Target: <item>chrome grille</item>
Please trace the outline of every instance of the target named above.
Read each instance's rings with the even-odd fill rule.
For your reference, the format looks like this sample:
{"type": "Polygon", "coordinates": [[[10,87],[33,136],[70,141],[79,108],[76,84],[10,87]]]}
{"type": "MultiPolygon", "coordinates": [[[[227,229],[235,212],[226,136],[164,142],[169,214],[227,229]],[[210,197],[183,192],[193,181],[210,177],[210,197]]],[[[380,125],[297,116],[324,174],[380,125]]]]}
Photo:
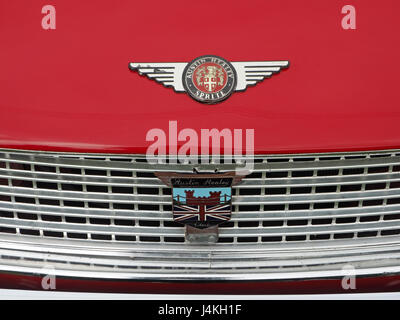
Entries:
{"type": "MultiPolygon", "coordinates": [[[[308,270],[311,264],[330,270],[339,264],[354,260],[363,265],[378,260],[391,266],[398,265],[398,245],[400,230],[400,150],[389,151],[333,154],[261,155],[255,157],[254,171],[233,189],[233,209],[232,220],[221,226],[219,243],[213,246],[194,246],[184,241],[184,227],[172,221],[171,202],[171,191],[154,176],[155,171],[193,172],[193,165],[162,163],[150,165],[143,155],[76,154],[8,150],[0,150],[0,253],[5,266],[13,268],[51,261],[56,264],[67,263],[69,269],[77,271],[92,267],[98,272],[111,267],[125,270],[161,270],[168,274],[190,269],[218,272],[229,270],[234,273],[244,269],[253,271],[308,270]],[[76,246],[76,252],[83,249],[86,255],[71,253],[66,257],[61,248],[76,246]],[[327,251],[315,253],[315,247],[327,251]]],[[[199,170],[233,170],[241,164],[216,164],[198,165],[199,170]]]]}

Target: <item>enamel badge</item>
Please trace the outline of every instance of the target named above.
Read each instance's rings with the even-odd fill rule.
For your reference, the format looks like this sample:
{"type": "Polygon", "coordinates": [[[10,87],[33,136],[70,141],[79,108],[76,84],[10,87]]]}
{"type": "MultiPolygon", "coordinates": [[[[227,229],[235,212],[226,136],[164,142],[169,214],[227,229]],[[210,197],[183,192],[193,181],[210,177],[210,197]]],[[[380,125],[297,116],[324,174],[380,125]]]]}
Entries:
{"type": "Polygon", "coordinates": [[[232,186],[238,183],[243,179],[244,175],[238,175],[234,172],[230,172],[211,174],[188,174],[168,172],[156,172],[155,175],[165,184],[172,188],[172,210],[174,221],[187,226],[186,233],[194,238],[205,234],[218,237],[217,227],[231,219],[232,205],[232,186]]]}
{"type": "Polygon", "coordinates": [[[136,71],[141,75],[146,75],[147,77],[160,83],[167,87],[173,88],[177,92],[185,92],[196,101],[208,104],[215,104],[225,100],[235,91],[244,91],[248,86],[252,86],[289,66],[289,61],[260,61],[238,62],[230,62],[220,57],[212,55],[205,55],[199,57],[188,63],[184,62],[172,63],[143,62],[139,63],[130,63],[129,67],[132,71],[136,71]]]}

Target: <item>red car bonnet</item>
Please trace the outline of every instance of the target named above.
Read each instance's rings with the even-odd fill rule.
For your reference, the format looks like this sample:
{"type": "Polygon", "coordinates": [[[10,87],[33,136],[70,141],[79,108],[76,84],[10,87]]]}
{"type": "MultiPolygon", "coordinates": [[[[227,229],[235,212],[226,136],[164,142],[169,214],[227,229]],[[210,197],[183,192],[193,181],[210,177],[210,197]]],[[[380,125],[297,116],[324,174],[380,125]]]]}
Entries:
{"type": "Polygon", "coordinates": [[[357,10],[357,30],[344,30],[341,25],[343,3],[314,0],[302,1],[289,0],[240,2],[228,1],[177,2],[173,1],[53,1],[57,14],[57,30],[43,30],[41,26],[41,4],[19,0],[0,2],[0,148],[13,148],[89,152],[144,153],[151,142],[146,141],[146,133],[154,127],[168,131],[169,120],[177,120],[178,129],[191,128],[198,132],[202,129],[255,129],[255,153],[292,153],[400,148],[400,117],[398,79],[400,72],[400,42],[395,40],[399,34],[397,13],[400,9],[400,3],[392,0],[374,1],[351,1],[357,10]],[[242,92],[237,92],[221,104],[205,105],[195,101],[184,93],[177,93],[128,69],[128,62],[186,62],[205,54],[214,54],[231,61],[268,60],[290,60],[290,68],[242,92]]]}

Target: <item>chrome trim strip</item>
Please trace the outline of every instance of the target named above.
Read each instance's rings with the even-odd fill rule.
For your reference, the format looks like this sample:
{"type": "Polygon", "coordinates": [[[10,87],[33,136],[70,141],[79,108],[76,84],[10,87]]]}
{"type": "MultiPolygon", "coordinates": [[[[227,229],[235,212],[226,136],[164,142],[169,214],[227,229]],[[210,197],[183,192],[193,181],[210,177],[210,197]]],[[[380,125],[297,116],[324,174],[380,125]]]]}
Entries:
{"type": "MultiPolygon", "coordinates": [[[[206,282],[215,281],[266,281],[277,280],[281,281],[290,280],[323,279],[342,278],[344,274],[342,270],[302,271],[279,273],[268,272],[262,273],[206,273],[202,274],[198,273],[183,273],[179,274],[161,273],[123,272],[114,272],[96,271],[92,273],[86,271],[74,270],[60,270],[56,269],[51,271],[53,275],[71,278],[85,278],[91,280],[101,279],[118,280],[147,281],[165,281],[169,282],[182,281],[202,281],[206,282]]],[[[356,268],[355,277],[370,276],[380,276],[400,274],[400,266],[396,265],[379,268],[356,268]]],[[[25,267],[10,265],[4,265],[0,264],[0,272],[20,273],[38,275],[48,275],[46,269],[39,267],[25,267]]]]}

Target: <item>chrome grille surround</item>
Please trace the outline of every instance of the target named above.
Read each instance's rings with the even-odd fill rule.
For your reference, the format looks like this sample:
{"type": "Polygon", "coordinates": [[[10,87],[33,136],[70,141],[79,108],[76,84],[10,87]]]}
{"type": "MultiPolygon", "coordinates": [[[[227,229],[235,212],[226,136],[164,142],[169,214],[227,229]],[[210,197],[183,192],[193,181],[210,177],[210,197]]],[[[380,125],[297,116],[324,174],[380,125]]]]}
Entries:
{"type": "MultiPolygon", "coordinates": [[[[193,165],[167,163],[152,165],[146,162],[144,155],[83,154],[9,150],[0,150],[0,270],[29,273],[46,273],[44,268],[52,266],[58,275],[80,277],[125,279],[184,280],[239,280],[298,279],[343,276],[343,265],[351,264],[359,275],[379,275],[400,272],[400,150],[369,152],[255,156],[254,172],[233,188],[233,212],[231,221],[220,227],[220,241],[215,245],[195,245],[184,241],[184,227],[172,221],[170,190],[154,176],[153,171],[193,172],[193,165]]],[[[228,171],[237,168],[239,164],[210,164],[197,166],[201,170],[213,170],[228,171]]]]}

